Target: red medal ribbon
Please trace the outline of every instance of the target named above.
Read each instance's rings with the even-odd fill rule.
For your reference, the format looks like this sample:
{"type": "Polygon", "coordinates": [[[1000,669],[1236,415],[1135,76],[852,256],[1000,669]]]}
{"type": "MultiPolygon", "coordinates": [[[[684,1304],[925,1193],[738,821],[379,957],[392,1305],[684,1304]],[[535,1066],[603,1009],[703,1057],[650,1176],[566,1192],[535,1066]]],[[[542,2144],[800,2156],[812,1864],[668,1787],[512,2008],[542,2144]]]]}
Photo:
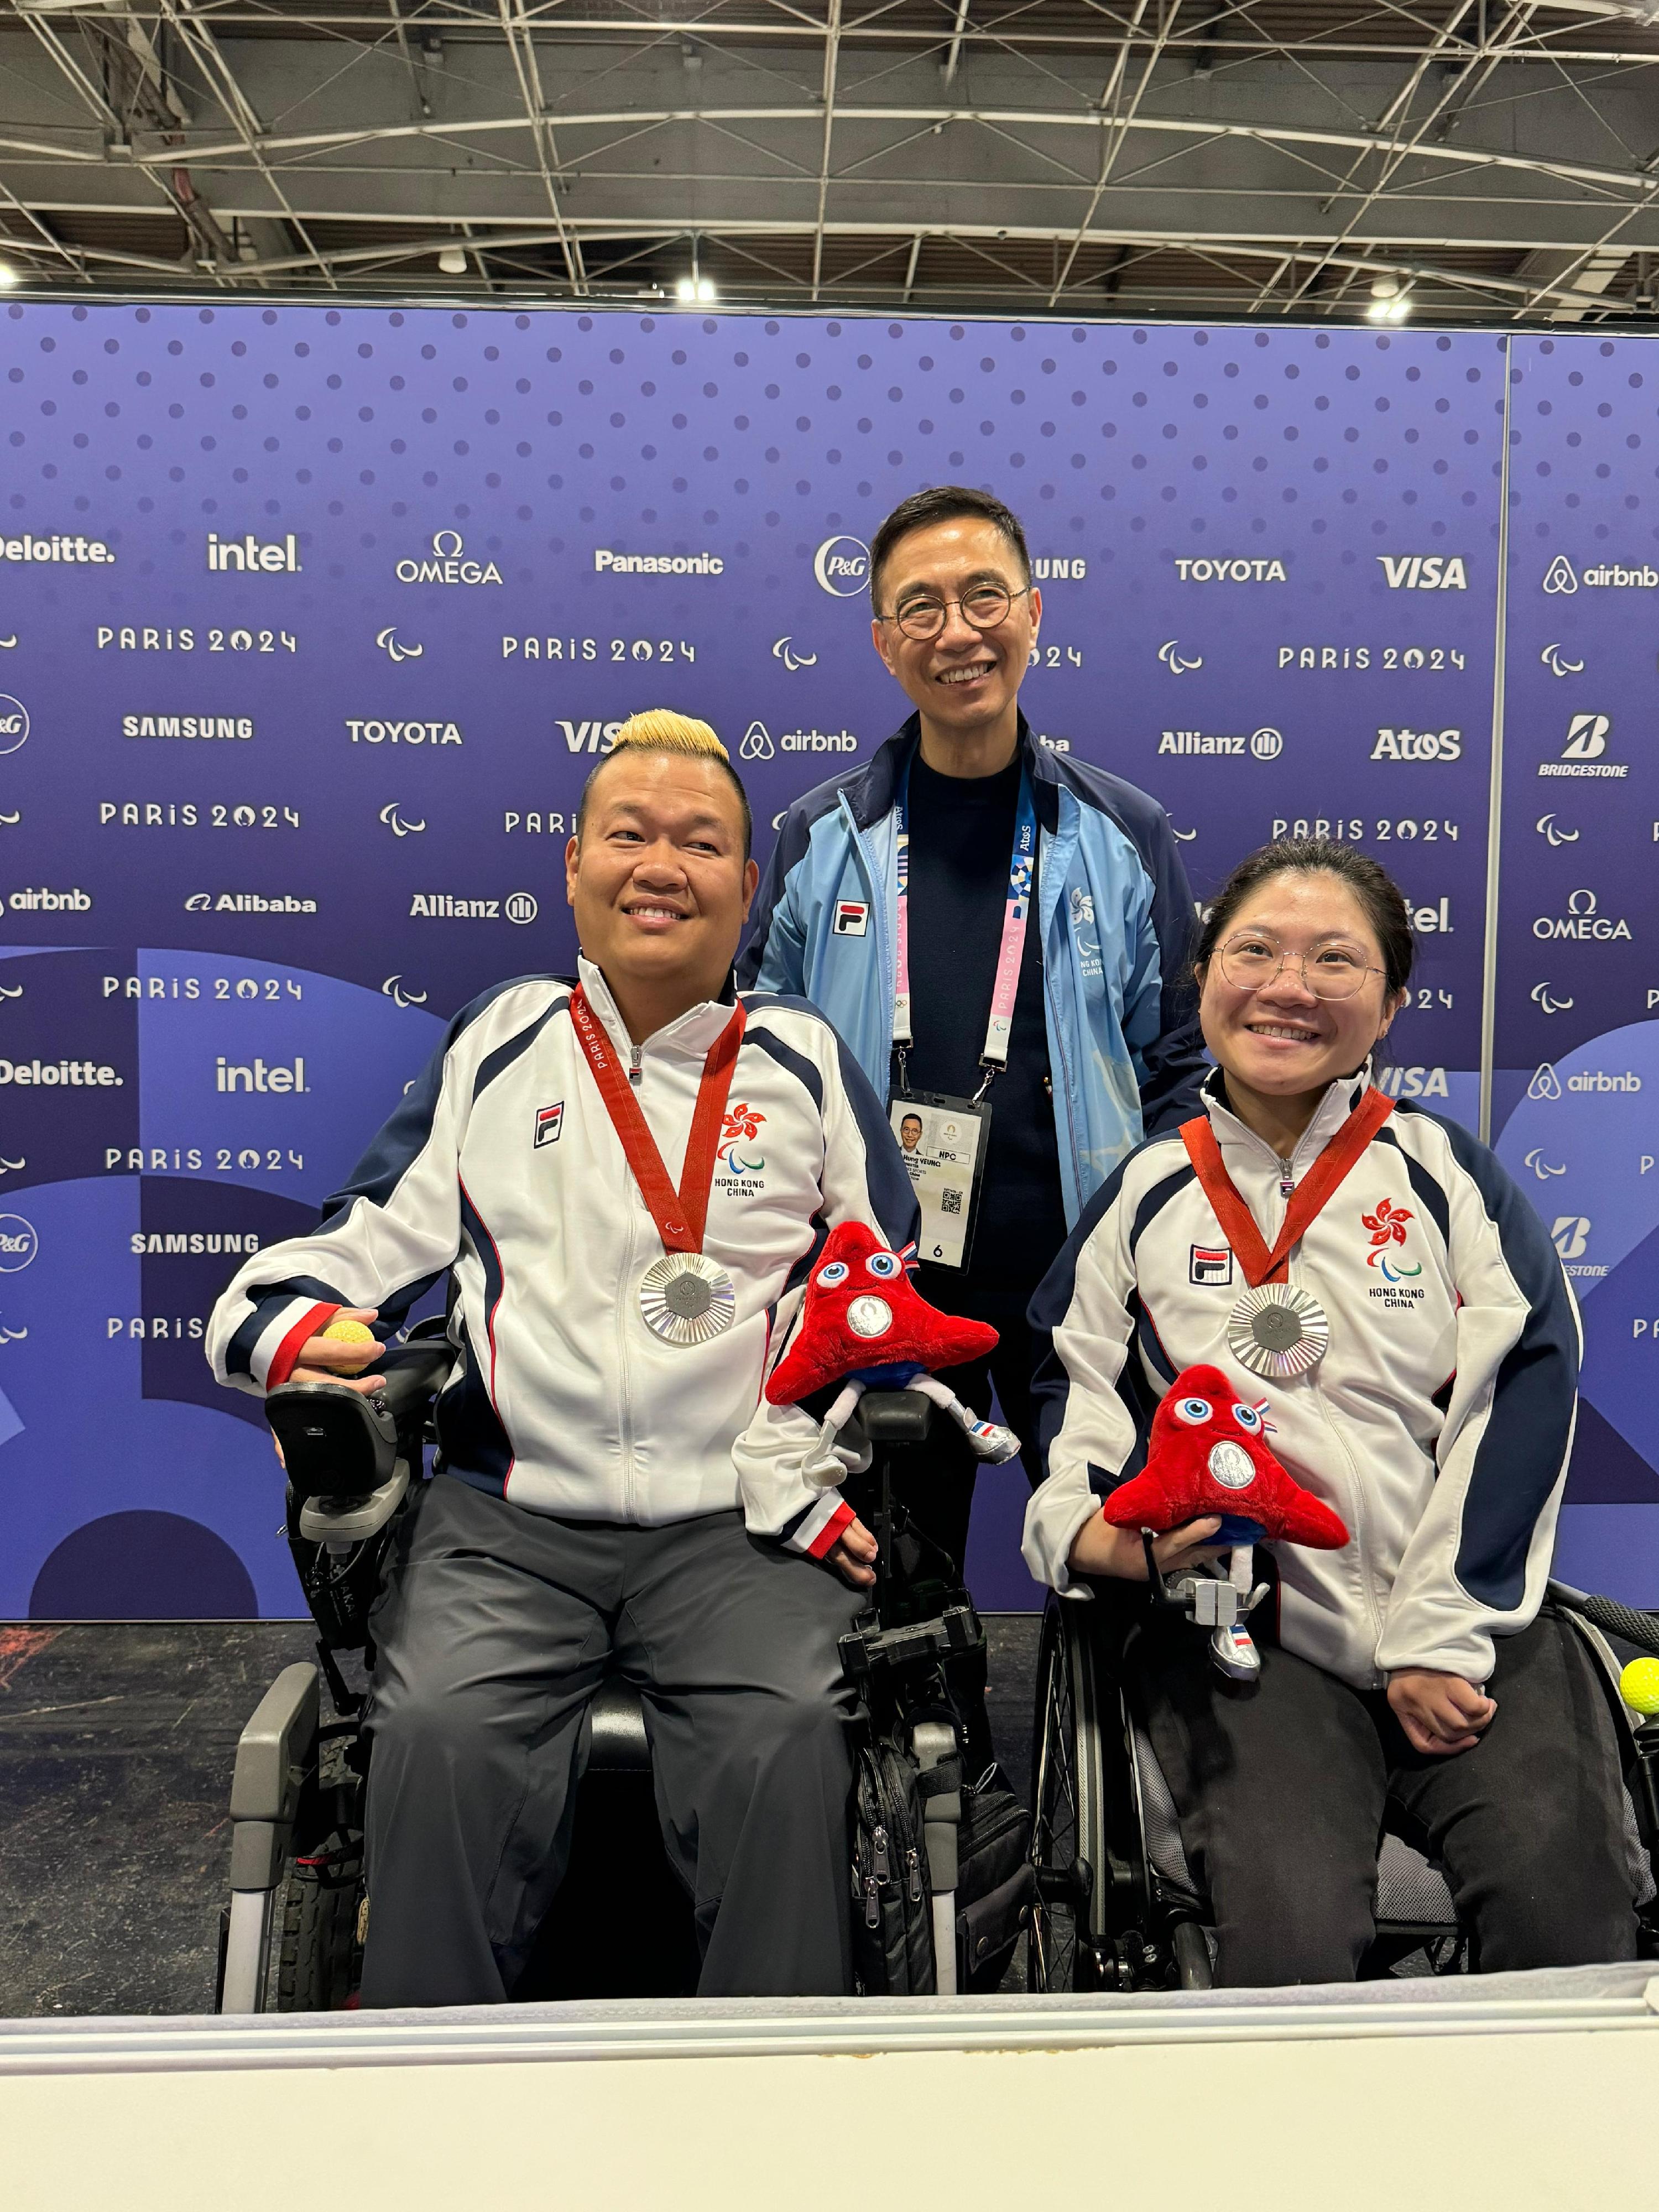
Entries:
{"type": "Polygon", "coordinates": [[[1291,1195],[1279,1236],[1271,1252],[1225,1167],[1210,1117],[1202,1115],[1181,1126],[1179,1133],[1218,1221],[1251,1287],[1287,1280],[1289,1255],[1350,1171],[1393,1109],[1395,1101],[1372,1085],[1291,1195]]]}
{"type": "Polygon", "coordinates": [[[579,983],[569,1001],[573,1025],[637,1184],[667,1251],[702,1252],[717,1149],[746,1015],[741,1001],[706,1056],[686,1150],[680,1188],[675,1188],[629,1082],[605,1030],[579,983]]]}

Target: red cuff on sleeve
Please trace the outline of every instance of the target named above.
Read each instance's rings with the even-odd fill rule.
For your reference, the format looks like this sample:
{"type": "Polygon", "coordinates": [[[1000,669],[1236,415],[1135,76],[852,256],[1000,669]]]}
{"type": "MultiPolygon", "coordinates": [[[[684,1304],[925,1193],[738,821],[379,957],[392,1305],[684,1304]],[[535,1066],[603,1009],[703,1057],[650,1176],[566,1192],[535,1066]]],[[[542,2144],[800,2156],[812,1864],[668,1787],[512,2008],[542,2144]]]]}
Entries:
{"type": "Polygon", "coordinates": [[[844,1531],[857,1518],[853,1508],[843,1501],[839,1505],[807,1549],[809,1556],[820,1560],[823,1559],[844,1531]]]}
{"type": "Polygon", "coordinates": [[[284,1336],[269,1366],[265,1386],[268,1392],[287,1383],[307,1340],[325,1328],[342,1309],[337,1304],[321,1304],[312,1306],[284,1336]]]}

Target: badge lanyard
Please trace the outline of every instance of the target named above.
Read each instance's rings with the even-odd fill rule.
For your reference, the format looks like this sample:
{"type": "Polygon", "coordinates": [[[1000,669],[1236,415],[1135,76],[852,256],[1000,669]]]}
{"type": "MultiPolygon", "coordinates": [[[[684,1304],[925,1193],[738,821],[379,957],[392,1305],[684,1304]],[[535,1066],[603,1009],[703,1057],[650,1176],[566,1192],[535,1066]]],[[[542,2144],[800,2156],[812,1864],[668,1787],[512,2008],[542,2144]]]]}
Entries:
{"type": "Polygon", "coordinates": [[[735,1310],[735,1295],[726,1272],[703,1258],[702,1250],[720,1136],[746,1016],[740,1001],[705,1058],[678,1189],[673,1183],[631,1086],[605,1032],[580,984],[569,1000],[573,1026],[635,1181],[661,1238],[665,1256],[648,1268],[640,1288],[640,1304],[647,1326],[666,1342],[685,1344],[704,1342],[730,1326],[735,1310]]]}
{"type": "Polygon", "coordinates": [[[1329,1346],[1329,1322],[1321,1304],[1309,1291],[1288,1284],[1289,1254],[1328,1203],[1393,1110],[1394,1101],[1372,1086],[1291,1194],[1280,1232],[1271,1251],[1224,1163],[1212,1122],[1205,1115],[1181,1125],[1180,1134],[1201,1187],[1249,1286],[1234,1305],[1226,1324],[1226,1343],[1234,1358],[1254,1373],[1270,1379],[1287,1379],[1316,1367],[1329,1346]]]}
{"type": "MultiPolygon", "coordinates": [[[[980,1064],[987,1072],[973,1103],[983,1099],[994,1076],[1006,1067],[1036,866],[1038,827],[1030,778],[1022,774],[1002,931],[988,1021],[980,1064]]],[[[899,1055],[901,1093],[907,1090],[906,1061],[913,1040],[910,1012],[908,902],[908,770],[907,766],[896,806],[896,983],[893,1015],[893,1044],[899,1055]]]]}

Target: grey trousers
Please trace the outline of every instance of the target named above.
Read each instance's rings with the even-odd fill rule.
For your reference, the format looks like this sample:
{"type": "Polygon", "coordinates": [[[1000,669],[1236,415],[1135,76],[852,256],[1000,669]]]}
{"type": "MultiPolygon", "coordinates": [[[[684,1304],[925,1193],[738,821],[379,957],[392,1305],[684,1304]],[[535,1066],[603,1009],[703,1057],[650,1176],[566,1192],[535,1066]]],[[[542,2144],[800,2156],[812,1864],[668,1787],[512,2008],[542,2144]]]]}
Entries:
{"type": "Polygon", "coordinates": [[[614,1667],[642,1692],[663,1839],[694,1903],[704,1996],[846,1994],[850,1989],[848,1825],[852,1767],[846,1723],[853,1707],[836,1650],[860,1601],[830,1570],[750,1539],[736,1511],[653,1528],[580,1522],[536,1515],[441,1474],[407,1517],[374,1624],[378,1656],[367,1721],[372,1741],[366,1823],[370,1908],[362,2001],[375,2008],[499,2002],[510,1996],[568,1861],[586,1710],[605,1673],[614,1667]]]}
{"type": "Polygon", "coordinates": [[[1264,1644],[1260,1683],[1242,1693],[1229,1689],[1207,1662],[1207,1638],[1182,1620],[1148,1620],[1125,1647],[1129,1683],[1176,1804],[1188,1863],[1210,1894],[1218,1942],[1217,1985],[1259,1986],[1352,1979],[1373,1936],[1378,1853],[1386,1826],[1440,1863],[1483,1972],[1626,1960],[1636,1956],[1636,1925],[1612,1716],[1579,1637],[1547,1613],[1519,1634],[1498,1638],[1490,1692],[1498,1710],[1475,1747],[1447,1757],[1415,1753],[1381,1692],[1364,1693],[1279,1647],[1264,1644]]]}

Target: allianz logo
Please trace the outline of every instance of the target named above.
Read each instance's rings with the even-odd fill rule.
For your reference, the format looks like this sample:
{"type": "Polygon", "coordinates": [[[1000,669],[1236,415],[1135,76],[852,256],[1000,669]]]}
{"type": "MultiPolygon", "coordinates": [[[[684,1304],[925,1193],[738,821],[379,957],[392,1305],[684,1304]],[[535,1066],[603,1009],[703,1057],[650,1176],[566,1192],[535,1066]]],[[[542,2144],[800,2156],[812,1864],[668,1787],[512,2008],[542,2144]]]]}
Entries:
{"type": "Polygon", "coordinates": [[[503,918],[521,927],[536,920],[539,907],[534,896],[527,892],[514,892],[504,899],[472,897],[444,893],[413,894],[409,911],[410,918],[449,920],[495,920],[503,918]]]}
{"type": "Polygon", "coordinates": [[[1577,1093],[1638,1093],[1644,1089],[1642,1078],[1632,1070],[1610,1073],[1603,1070],[1584,1070],[1568,1077],[1564,1084],[1553,1063],[1544,1062],[1539,1066],[1529,1083],[1526,1094],[1528,1100],[1558,1100],[1567,1091],[1577,1093]]]}
{"type": "Polygon", "coordinates": [[[222,1253],[257,1253],[261,1248],[258,1232],[147,1232],[140,1231],[131,1233],[129,1252],[139,1256],[217,1255],[222,1253]]]}
{"type": "Polygon", "coordinates": [[[1462,757],[1462,734],[1459,728],[1419,732],[1407,727],[1380,726],[1369,757],[1374,760],[1413,761],[1455,761],[1462,757]]]}
{"type": "Polygon", "coordinates": [[[1582,586],[1588,588],[1659,588],[1659,569],[1648,563],[1628,568],[1621,564],[1601,564],[1585,569],[1580,577],[1565,555],[1558,555],[1548,565],[1540,586],[1547,595],[1572,595],[1582,586]]]}
{"type": "Polygon", "coordinates": [[[251,532],[240,539],[221,539],[216,532],[209,532],[206,543],[206,566],[210,573],[301,573],[297,538],[292,532],[276,541],[258,541],[251,532]]]}
{"type": "Polygon", "coordinates": [[[223,891],[216,895],[206,891],[189,895],[184,902],[184,910],[190,913],[285,914],[316,915],[319,904],[314,899],[288,894],[265,895],[223,891]]]}
{"type": "Polygon", "coordinates": [[[230,1064],[222,1054],[216,1059],[216,1091],[220,1093],[243,1091],[267,1094],[307,1093],[304,1058],[299,1055],[292,1064],[267,1064],[258,1057],[249,1064],[230,1064]]]}
{"type": "Polygon", "coordinates": [[[1390,1066],[1378,1072],[1374,1078],[1376,1086],[1394,1098],[1449,1097],[1447,1071],[1443,1066],[1390,1066]]]}
{"type": "Polygon", "coordinates": [[[1157,752],[1161,756],[1212,756],[1251,757],[1261,761],[1277,758],[1284,749],[1283,734],[1277,729],[1266,726],[1249,734],[1213,734],[1190,729],[1164,730],[1161,733],[1157,752]]]}
{"type": "Polygon", "coordinates": [[[1173,562],[1181,581],[1242,583],[1287,581],[1286,571],[1283,561],[1277,557],[1179,557],[1173,562]]]}
{"type": "Polygon", "coordinates": [[[22,912],[67,912],[83,913],[92,909],[93,897],[78,888],[58,892],[44,887],[18,890],[9,894],[7,902],[12,910],[22,912]]]}
{"type": "Polygon", "coordinates": [[[353,744],[379,744],[386,743],[415,745],[461,745],[465,741],[458,724],[453,721],[346,718],[344,725],[353,744]]]}
{"type": "Polygon", "coordinates": [[[482,562],[465,557],[465,542],[459,532],[442,529],[432,536],[429,556],[398,560],[393,570],[398,581],[404,584],[428,583],[449,586],[501,585],[503,580],[493,560],[482,562]]]}
{"type": "Polygon", "coordinates": [[[594,549],[594,572],[618,575],[718,575],[723,574],[725,563],[721,557],[705,551],[695,554],[653,555],[623,554],[608,549],[594,549]]]}
{"type": "Polygon", "coordinates": [[[1383,568],[1389,589],[1468,589],[1466,566],[1462,557],[1434,555],[1379,556],[1375,556],[1383,568]]]}
{"type": "Polygon", "coordinates": [[[1544,939],[1570,939],[1578,941],[1631,941],[1632,933],[1626,921],[1607,916],[1598,913],[1596,894],[1591,890],[1583,887],[1571,893],[1567,902],[1568,913],[1561,917],[1539,916],[1532,925],[1534,936],[1544,939]]]}

